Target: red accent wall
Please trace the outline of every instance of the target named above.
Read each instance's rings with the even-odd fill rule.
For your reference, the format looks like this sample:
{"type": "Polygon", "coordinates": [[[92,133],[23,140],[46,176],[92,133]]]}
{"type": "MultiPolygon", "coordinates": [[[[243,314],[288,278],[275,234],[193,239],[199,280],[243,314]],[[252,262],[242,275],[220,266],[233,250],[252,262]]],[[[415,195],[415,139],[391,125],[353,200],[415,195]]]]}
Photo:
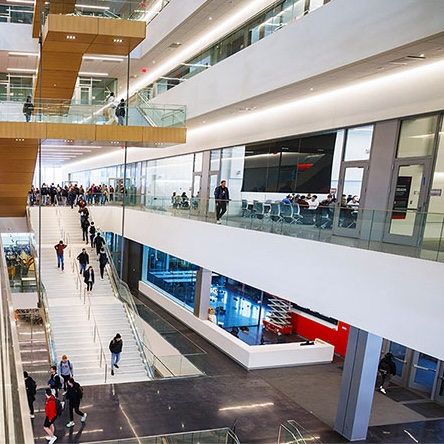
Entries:
{"type": "Polygon", "coordinates": [[[336,329],[317,322],[316,321],[306,317],[301,313],[291,312],[291,322],[293,326],[293,332],[309,340],[313,340],[319,338],[335,347],[335,353],[341,356],[345,356],[348,339],[349,329],[349,325],[340,321],[339,321],[336,329]]]}

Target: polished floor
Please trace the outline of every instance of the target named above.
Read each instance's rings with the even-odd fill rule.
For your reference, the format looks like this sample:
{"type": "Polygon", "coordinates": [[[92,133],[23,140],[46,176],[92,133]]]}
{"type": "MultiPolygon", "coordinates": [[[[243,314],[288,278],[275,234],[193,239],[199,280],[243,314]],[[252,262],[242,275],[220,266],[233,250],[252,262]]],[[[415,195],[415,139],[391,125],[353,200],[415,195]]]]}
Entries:
{"type": "MultiPolygon", "coordinates": [[[[247,372],[218,350],[141,295],[140,300],[158,313],[207,352],[206,376],[200,377],[124,384],[91,386],[85,387],[85,395],[80,408],[89,414],[86,423],[81,425],[79,417],[75,417],[76,424],[71,430],[64,426],[68,422],[67,411],[56,423],[57,443],[104,443],[109,440],[123,439],[186,431],[224,427],[233,427],[242,444],[251,443],[271,444],[277,442],[279,424],[291,419],[297,421],[323,443],[342,443],[347,441],[332,430],[343,362],[339,358],[329,365],[309,366],[247,372]]],[[[435,403],[430,409],[442,417],[414,411],[406,405],[416,399],[419,404],[426,401],[417,395],[408,396],[395,388],[389,389],[389,397],[375,392],[371,422],[366,443],[444,443],[444,412],[439,411],[440,406],[435,403]]],[[[34,368],[28,341],[21,356],[23,360],[27,355],[26,368],[38,381],[39,389],[35,404],[36,417],[33,421],[35,443],[46,443],[42,426],[44,419],[44,391],[47,375],[42,362],[45,358],[44,353],[35,356],[36,360],[34,368]]],[[[29,335],[29,326],[19,321],[19,335],[25,343],[29,335]]],[[[119,372],[125,372],[125,358],[123,350],[119,372]]],[[[41,351],[40,335],[35,328],[33,334],[38,340],[38,346],[41,351]]]]}

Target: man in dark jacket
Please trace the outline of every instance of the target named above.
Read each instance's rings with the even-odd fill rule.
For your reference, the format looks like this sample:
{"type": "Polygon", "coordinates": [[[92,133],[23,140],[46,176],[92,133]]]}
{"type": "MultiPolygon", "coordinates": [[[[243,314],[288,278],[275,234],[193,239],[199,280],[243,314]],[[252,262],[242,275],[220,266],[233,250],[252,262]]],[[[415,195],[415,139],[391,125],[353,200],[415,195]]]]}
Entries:
{"type": "Polygon", "coordinates": [[[81,423],[85,422],[88,413],[84,413],[79,409],[81,400],[83,396],[83,391],[78,383],[72,377],[68,380],[67,387],[66,399],[69,400],[69,408],[70,422],[65,425],[69,428],[75,425],[73,414],[74,411],[81,416],[81,423]]]}
{"type": "Polygon", "coordinates": [[[229,200],[229,191],[226,185],[226,181],[222,180],[220,185],[215,188],[214,194],[216,206],[216,222],[220,225],[220,219],[225,213],[227,209],[227,203],[229,200]]]}
{"type": "Polygon", "coordinates": [[[111,375],[114,375],[114,367],[119,369],[118,363],[120,360],[120,354],[122,350],[123,346],[123,341],[120,334],[118,332],[113,339],[111,341],[109,345],[109,349],[111,352],[111,375]]]}
{"type": "Polygon", "coordinates": [[[389,384],[390,380],[392,376],[396,375],[396,364],[392,361],[392,357],[393,357],[392,353],[387,353],[383,359],[379,362],[378,370],[381,376],[381,384],[379,388],[380,392],[386,395],[386,390],[389,384]]]}
{"type": "Polygon", "coordinates": [[[84,274],[85,271],[87,266],[89,263],[89,256],[85,248],[82,248],[82,252],[78,255],[76,259],[79,261],[80,273],[80,274],[84,274]]]}
{"type": "Polygon", "coordinates": [[[102,247],[105,243],[105,239],[102,237],[100,232],[98,232],[94,240],[95,244],[96,250],[97,255],[99,255],[102,247]]]}
{"type": "Polygon", "coordinates": [[[29,409],[30,411],[30,416],[31,418],[35,418],[34,412],[34,408],[33,404],[35,400],[36,390],[37,386],[35,380],[25,371],[24,370],[24,375],[26,391],[29,409]]]}
{"type": "Polygon", "coordinates": [[[117,118],[118,118],[118,125],[124,126],[124,120],[126,113],[126,107],[124,99],[121,99],[120,103],[119,104],[116,109],[115,113],[117,118]]]}
{"type": "Polygon", "coordinates": [[[104,278],[104,273],[105,267],[108,262],[108,259],[104,248],[101,248],[99,255],[99,265],[101,280],[105,279],[104,278]]]}

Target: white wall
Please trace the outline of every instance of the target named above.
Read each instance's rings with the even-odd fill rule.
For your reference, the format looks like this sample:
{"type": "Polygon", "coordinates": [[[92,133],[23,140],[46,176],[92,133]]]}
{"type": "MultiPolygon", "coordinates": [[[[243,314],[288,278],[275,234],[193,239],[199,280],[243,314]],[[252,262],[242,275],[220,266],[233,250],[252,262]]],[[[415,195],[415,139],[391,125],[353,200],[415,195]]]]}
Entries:
{"type": "MultiPolygon", "coordinates": [[[[135,210],[126,210],[125,237],[187,260],[216,272],[345,322],[375,334],[444,360],[442,312],[444,308],[442,280],[444,264],[301,239],[199,222],[135,210]]],[[[93,208],[94,221],[103,229],[112,231],[115,227],[114,220],[120,220],[121,208],[93,208]]]]}
{"type": "MultiPolygon", "coordinates": [[[[443,32],[444,2],[437,0],[428,1],[426,5],[416,0],[374,0],[370,2],[366,0],[335,0],[262,40],[229,57],[211,68],[154,99],[155,102],[173,104],[182,103],[187,104],[187,118],[193,118],[234,103],[240,102],[274,91],[281,95],[282,100],[291,100],[291,97],[286,97],[278,90],[297,83],[356,63],[380,54],[443,32]]],[[[386,60],[396,59],[402,55],[391,54],[386,60]]],[[[380,73],[377,69],[381,62],[375,63],[374,74],[380,73]]],[[[359,78],[359,69],[352,73],[354,78],[359,78]]],[[[345,71],[340,81],[348,79],[345,71]]]]}

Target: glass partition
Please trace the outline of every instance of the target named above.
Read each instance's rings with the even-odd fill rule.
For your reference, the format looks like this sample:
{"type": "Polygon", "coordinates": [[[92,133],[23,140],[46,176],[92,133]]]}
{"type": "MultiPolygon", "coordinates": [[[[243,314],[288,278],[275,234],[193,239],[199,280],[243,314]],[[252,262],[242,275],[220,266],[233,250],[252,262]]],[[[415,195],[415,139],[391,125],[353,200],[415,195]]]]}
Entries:
{"type": "Polygon", "coordinates": [[[196,274],[199,267],[189,262],[150,247],[144,246],[143,261],[144,267],[143,269],[142,280],[153,284],[164,291],[167,296],[171,297],[180,302],[183,306],[192,311],[194,304],[196,278],[196,274]]]}
{"type": "MultiPolygon", "coordinates": [[[[105,106],[101,104],[97,105],[91,104],[76,104],[69,101],[63,101],[42,99],[33,104],[33,108],[30,121],[35,122],[62,123],[109,125],[117,125],[117,121],[114,117],[109,121],[105,112],[105,106]]],[[[127,121],[123,124],[130,126],[185,127],[185,107],[181,106],[159,105],[150,105],[150,109],[145,109],[138,104],[127,106],[127,121]],[[151,118],[155,114],[156,118],[151,118]]],[[[0,121],[9,122],[22,122],[26,121],[23,111],[23,103],[6,101],[7,102],[0,102],[0,121]]]]}
{"type": "Polygon", "coordinates": [[[398,147],[397,158],[414,157],[419,157],[428,156],[432,154],[434,143],[434,139],[438,117],[436,114],[435,116],[425,117],[402,121],[398,147]]]}

